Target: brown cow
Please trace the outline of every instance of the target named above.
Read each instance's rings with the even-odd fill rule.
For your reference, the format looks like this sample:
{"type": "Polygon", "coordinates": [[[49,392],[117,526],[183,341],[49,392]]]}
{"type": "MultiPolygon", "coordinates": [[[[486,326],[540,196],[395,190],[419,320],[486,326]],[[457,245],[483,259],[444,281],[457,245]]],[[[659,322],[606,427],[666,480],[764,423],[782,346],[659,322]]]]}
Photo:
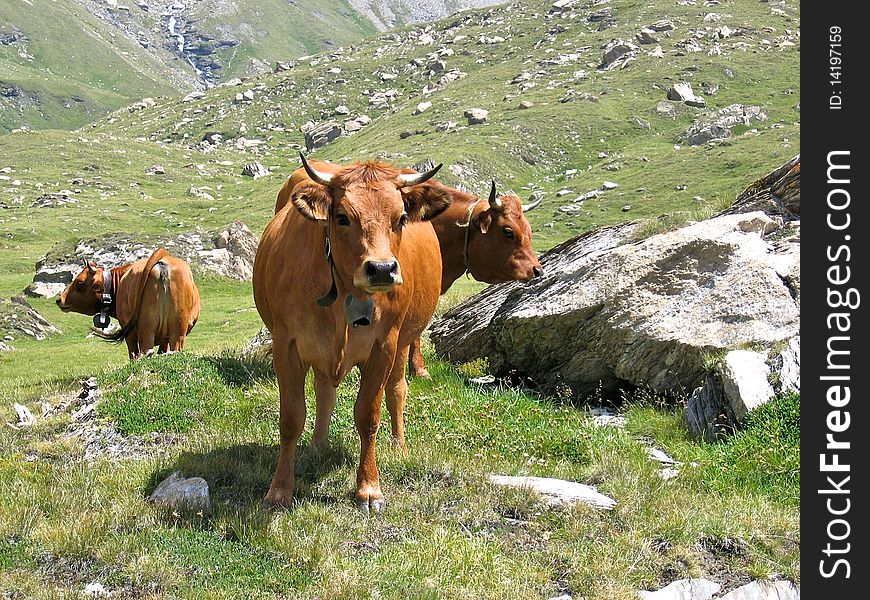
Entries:
{"type": "Polygon", "coordinates": [[[119,321],[122,329],[112,334],[106,334],[95,328],[95,333],[104,339],[111,341],[126,340],[130,360],[149,353],[157,345],[159,353],[182,350],[186,337],[198,320],[200,309],[200,298],[190,267],[185,261],[172,257],[162,248],[158,248],[147,258],[109,269],[98,267],[92,262],[85,261],[85,267],[55,301],[62,311],[94,315],[94,325],[104,329],[113,317],[119,321]]]}
{"type": "MultiPolygon", "coordinates": [[[[540,204],[540,200],[527,205],[515,196],[497,196],[493,180],[488,201],[432,180],[430,185],[449,194],[453,200],[451,206],[431,220],[439,241],[442,260],[441,295],[461,276],[467,272],[476,280],[487,283],[499,283],[516,280],[527,281],[544,274],[542,268],[532,247],[530,226],[524,214],[540,204]]],[[[291,175],[279,191],[276,203],[276,213],[282,209],[289,200],[291,190],[308,176],[301,167],[291,175]]],[[[421,377],[429,377],[421,354],[419,337],[411,346],[409,359],[411,374],[421,377]]],[[[311,161],[316,169],[330,170],[335,167],[329,163],[311,161]]],[[[406,169],[402,173],[415,174],[414,170],[406,169]]]]}
{"type": "Polygon", "coordinates": [[[314,372],[317,412],[313,446],[325,442],[338,384],[355,365],[361,369],[361,380],[353,412],[361,445],[355,500],[360,509],[379,511],[384,504],[375,457],[375,444],[380,415],[381,397],[386,388],[388,406],[403,403],[405,350],[424,329],[437,304],[442,264],[435,232],[428,223],[413,223],[431,219],[449,206],[450,195],[426,182],[438,169],[421,174],[404,174],[389,165],[371,162],[344,167],[332,164],[316,170],[302,158],[306,177],[298,177],[288,194],[287,203],[266,226],[255,260],[253,280],[255,304],[273,339],[273,366],[278,379],[280,398],[280,453],[266,502],[284,505],[291,503],[295,485],[294,468],[296,446],[305,422],[304,378],[311,368],[314,372]]]}

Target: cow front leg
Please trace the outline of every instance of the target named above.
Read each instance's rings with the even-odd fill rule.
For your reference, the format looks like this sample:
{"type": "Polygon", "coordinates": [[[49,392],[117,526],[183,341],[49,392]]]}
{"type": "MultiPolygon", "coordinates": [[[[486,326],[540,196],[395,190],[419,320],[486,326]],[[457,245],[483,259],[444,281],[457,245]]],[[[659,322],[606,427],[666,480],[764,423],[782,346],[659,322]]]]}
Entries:
{"type": "Polygon", "coordinates": [[[421,349],[421,342],[418,336],[411,345],[410,350],[408,363],[410,372],[412,376],[429,379],[430,376],[424,362],[421,349]]]}
{"type": "Polygon", "coordinates": [[[134,332],[130,334],[124,339],[128,349],[128,356],[130,361],[135,360],[139,355],[139,351],[138,340],[134,332]]]}
{"type": "Polygon", "coordinates": [[[313,436],[311,444],[312,448],[323,448],[327,446],[329,442],[329,432],[331,417],[334,412],[336,401],[336,390],[327,376],[316,371],[315,370],[314,383],[316,398],[316,412],[313,436]]]}
{"type": "Polygon", "coordinates": [[[273,367],[278,380],[280,397],[279,420],[280,447],[278,460],[268,493],[265,498],[266,503],[281,506],[289,506],[292,502],[295,485],[295,474],[294,469],[297,444],[304,427],[306,411],[304,391],[305,374],[307,370],[300,361],[295,345],[276,337],[273,344],[273,367]]]}
{"type": "Polygon", "coordinates": [[[413,347],[413,343],[410,348],[406,348],[397,352],[390,374],[389,374],[385,391],[387,408],[390,416],[393,446],[403,452],[407,452],[404,427],[404,413],[408,388],[405,376],[405,368],[406,356],[413,347]]]}
{"type": "Polygon", "coordinates": [[[383,396],[387,378],[395,358],[395,344],[390,351],[383,347],[376,349],[362,368],[361,382],[354,408],[355,423],[360,439],[360,460],[357,473],[357,491],[354,499],[357,507],[364,512],[379,512],[386,504],[380,485],[375,450],[380,414],[381,400],[383,396]]]}

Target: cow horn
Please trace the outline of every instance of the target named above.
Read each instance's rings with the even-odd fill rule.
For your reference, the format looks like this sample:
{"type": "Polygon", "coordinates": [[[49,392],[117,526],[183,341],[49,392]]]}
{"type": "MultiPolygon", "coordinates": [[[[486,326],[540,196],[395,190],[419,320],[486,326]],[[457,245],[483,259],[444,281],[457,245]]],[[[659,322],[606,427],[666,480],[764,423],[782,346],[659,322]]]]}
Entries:
{"type": "Polygon", "coordinates": [[[333,174],[324,173],[313,168],[307,161],[304,155],[300,151],[300,156],[303,167],[310,178],[317,183],[325,186],[329,185],[333,174]]]}
{"type": "Polygon", "coordinates": [[[497,198],[496,193],[496,185],[494,180],[492,180],[491,189],[488,200],[490,205],[493,209],[497,211],[501,211],[503,207],[503,204],[500,198],[497,198]]]}
{"type": "Polygon", "coordinates": [[[406,187],[421,184],[434,176],[442,167],[444,163],[439,163],[438,165],[426,172],[418,174],[409,174],[403,173],[399,175],[399,187],[406,187]]]}
{"type": "Polygon", "coordinates": [[[83,258],[82,260],[83,266],[89,270],[89,271],[93,272],[96,270],[90,263],[87,259],[83,258]]]}
{"type": "Polygon", "coordinates": [[[523,212],[527,212],[532,210],[542,203],[543,198],[539,198],[539,199],[532,202],[528,204],[522,204],[522,210],[523,212]]]}

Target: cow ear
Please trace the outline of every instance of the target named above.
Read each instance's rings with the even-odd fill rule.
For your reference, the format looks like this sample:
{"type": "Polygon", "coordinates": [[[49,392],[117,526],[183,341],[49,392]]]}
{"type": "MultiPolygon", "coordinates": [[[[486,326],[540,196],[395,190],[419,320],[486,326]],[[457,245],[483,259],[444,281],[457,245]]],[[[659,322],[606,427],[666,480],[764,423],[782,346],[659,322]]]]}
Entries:
{"type": "Polygon", "coordinates": [[[328,219],[332,200],[328,191],[321,185],[311,182],[305,182],[298,185],[294,189],[291,196],[290,201],[293,205],[302,215],[311,220],[320,221],[324,221],[328,219]]]}
{"type": "Polygon", "coordinates": [[[427,221],[436,217],[449,207],[452,202],[452,195],[446,187],[438,183],[425,182],[425,183],[401,189],[406,211],[410,221],[427,221]]]}
{"type": "Polygon", "coordinates": [[[474,221],[474,226],[480,230],[482,234],[486,234],[491,223],[492,217],[491,210],[487,209],[481,213],[479,217],[474,221]]]}

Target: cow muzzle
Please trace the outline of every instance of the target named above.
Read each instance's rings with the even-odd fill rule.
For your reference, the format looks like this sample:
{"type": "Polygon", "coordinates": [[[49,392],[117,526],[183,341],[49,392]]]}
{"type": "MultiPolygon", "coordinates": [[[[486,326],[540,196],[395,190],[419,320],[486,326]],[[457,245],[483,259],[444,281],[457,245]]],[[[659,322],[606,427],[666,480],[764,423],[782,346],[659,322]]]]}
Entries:
{"type": "Polygon", "coordinates": [[[393,287],[402,283],[402,279],[398,262],[393,258],[387,259],[369,260],[362,264],[361,272],[358,276],[357,285],[362,288],[371,293],[381,291],[387,291],[393,287]]]}

